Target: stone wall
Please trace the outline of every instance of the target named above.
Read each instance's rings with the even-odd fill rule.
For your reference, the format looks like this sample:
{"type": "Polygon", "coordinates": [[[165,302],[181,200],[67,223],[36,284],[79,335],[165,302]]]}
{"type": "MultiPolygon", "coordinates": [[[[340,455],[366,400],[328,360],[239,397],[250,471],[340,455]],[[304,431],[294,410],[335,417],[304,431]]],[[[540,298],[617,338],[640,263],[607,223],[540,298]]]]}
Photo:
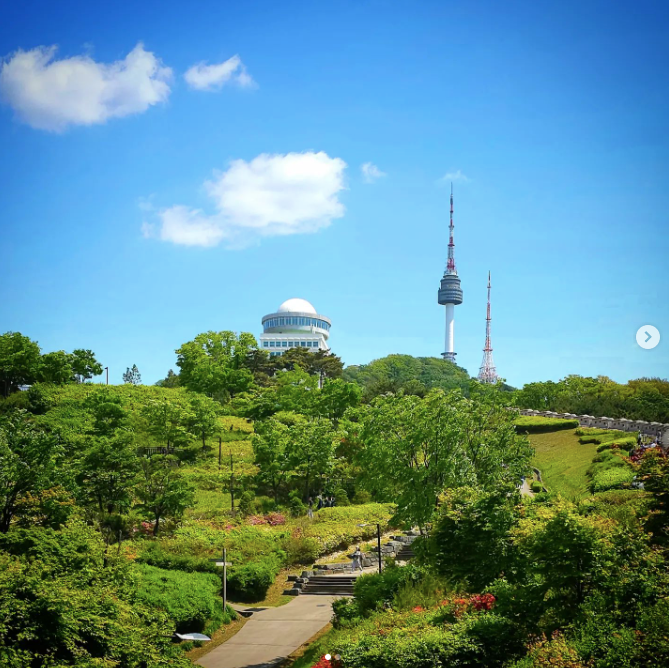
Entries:
{"type": "Polygon", "coordinates": [[[577,419],[582,427],[588,427],[618,430],[628,432],[641,432],[641,434],[655,438],[663,445],[669,445],[669,424],[656,422],[649,422],[641,420],[630,420],[626,418],[621,418],[597,417],[586,415],[578,415],[567,413],[558,413],[550,411],[540,411],[529,409],[519,409],[520,415],[531,416],[537,416],[553,418],[570,419],[577,419]]]}

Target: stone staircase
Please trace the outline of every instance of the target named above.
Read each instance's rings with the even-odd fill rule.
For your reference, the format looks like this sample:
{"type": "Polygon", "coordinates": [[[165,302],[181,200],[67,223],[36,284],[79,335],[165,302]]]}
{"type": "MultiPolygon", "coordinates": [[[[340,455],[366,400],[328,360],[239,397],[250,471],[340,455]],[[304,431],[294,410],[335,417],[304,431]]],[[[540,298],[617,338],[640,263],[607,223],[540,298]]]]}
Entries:
{"type": "Polygon", "coordinates": [[[310,577],[302,590],[301,594],[322,595],[347,596],[352,596],[355,580],[358,575],[317,575],[310,577]]]}
{"type": "MultiPolygon", "coordinates": [[[[310,594],[323,595],[352,596],[354,583],[360,572],[351,573],[351,562],[320,564],[314,566],[312,570],[305,570],[299,576],[295,575],[288,576],[289,589],[284,590],[283,594],[290,595],[310,594]]],[[[413,541],[419,536],[418,532],[410,531],[391,537],[389,541],[381,545],[381,557],[391,557],[399,561],[407,561],[415,556],[412,546],[413,541]]],[[[362,561],[365,568],[377,568],[378,562],[378,550],[375,545],[369,552],[363,553],[362,561]]]]}

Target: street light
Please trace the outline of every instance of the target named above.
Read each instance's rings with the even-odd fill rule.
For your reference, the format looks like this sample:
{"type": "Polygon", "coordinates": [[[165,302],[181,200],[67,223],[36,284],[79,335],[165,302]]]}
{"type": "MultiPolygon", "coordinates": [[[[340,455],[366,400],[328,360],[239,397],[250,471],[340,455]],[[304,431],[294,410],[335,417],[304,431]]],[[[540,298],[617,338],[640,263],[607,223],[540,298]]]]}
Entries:
{"type": "MultiPolygon", "coordinates": [[[[376,522],[377,532],[377,541],[378,557],[378,561],[379,573],[383,572],[382,571],[382,566],[381,543],[381,539],[380,524],[376,522]]],[[[370,523],[357,524],[358,527],[365,527],[370,525],[370,523]]]]}

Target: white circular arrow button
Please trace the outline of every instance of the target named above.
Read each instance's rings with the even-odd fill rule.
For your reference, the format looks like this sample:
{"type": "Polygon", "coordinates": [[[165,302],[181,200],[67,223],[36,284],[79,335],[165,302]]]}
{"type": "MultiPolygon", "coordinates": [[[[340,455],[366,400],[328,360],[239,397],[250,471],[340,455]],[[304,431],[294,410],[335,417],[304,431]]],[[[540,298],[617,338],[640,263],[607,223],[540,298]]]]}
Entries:
{"type": "Polygon", "coordinates": [[[651,325],[644,325],[638,329],[636,336],[636,340],[639,346],[648,350],[655,348],[660,343],[660,333],[658,329],[651,325]]]}

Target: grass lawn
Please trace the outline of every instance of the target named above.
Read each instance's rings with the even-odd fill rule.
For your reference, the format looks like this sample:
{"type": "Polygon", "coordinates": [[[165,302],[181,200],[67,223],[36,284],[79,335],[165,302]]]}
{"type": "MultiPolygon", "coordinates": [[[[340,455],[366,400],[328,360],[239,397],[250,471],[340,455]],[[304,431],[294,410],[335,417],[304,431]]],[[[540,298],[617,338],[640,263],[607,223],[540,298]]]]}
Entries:
{"type": "Polygon", "coordinates": [[[528,438],[535,449],[534,465],[541,471],[543,482],[549,491],[558,493],[570,500],[577,500],[591,495],[587,489],[587,482],[586,471],[592,462],[597,450],[597,444],[580,444],[574,430],[559,431],[537,434],[530,434],[528,438]]]}

